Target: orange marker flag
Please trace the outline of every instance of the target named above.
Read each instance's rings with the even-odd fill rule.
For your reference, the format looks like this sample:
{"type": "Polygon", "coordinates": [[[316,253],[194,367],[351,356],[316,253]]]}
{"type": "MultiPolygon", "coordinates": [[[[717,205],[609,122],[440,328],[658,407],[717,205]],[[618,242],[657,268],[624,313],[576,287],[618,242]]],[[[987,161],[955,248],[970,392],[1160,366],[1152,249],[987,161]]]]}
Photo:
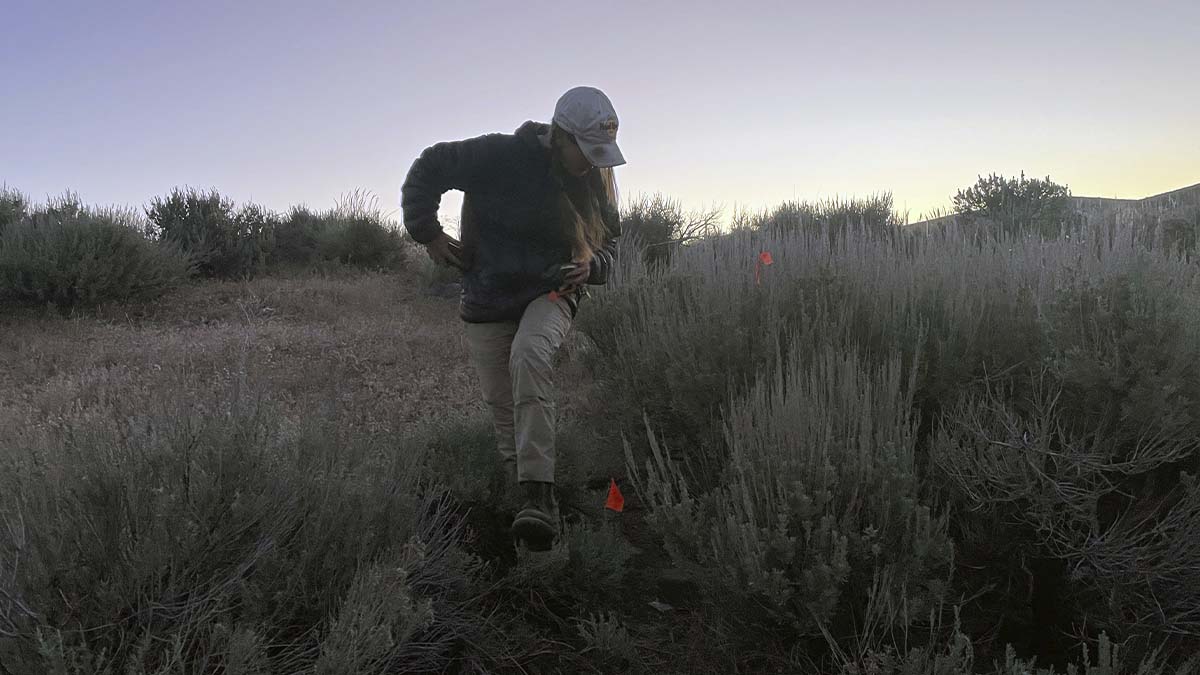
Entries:
{"type": "Polygon", "coordinates": [[[552,290],[549,294],[549,298],[552,302],[556,302],[559,298],[559,296],[557,292],[552,290]]]}
{"type": "Polygon", "coordinates": [[[617,486],[614,479],[610,479],[610,486],[605,506],[608,509],[619,512],[623,511],[624,501],[623,496],[617,486]]]}
{"type": "Polygon", "coordinates": [[[755,281],[756,285],[760,285],[760,269],[761,265],[769,265],[773,263],[772,257],[769,251],[762,251],[757,258],[755,264],[755,281]]]}

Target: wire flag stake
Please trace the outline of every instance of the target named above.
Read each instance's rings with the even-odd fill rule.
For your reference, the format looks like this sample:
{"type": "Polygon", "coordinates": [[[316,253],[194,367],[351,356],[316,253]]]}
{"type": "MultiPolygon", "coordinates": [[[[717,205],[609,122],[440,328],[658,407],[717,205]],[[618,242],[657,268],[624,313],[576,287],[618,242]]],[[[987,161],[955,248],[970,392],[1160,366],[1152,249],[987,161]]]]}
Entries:
{"type": "Polygon", "coordinates": [[[760,285],[760,270],[762,266],[774,264],[770,251],[762,251],[758,256],[755,262],[755,281],[756,285],[760,285]]]}

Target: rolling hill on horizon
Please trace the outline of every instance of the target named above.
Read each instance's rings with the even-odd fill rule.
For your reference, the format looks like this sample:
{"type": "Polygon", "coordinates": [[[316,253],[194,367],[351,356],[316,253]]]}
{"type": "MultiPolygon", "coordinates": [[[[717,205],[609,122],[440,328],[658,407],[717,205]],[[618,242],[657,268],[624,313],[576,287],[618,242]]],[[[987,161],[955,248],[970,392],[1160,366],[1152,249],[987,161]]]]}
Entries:
{"type": "MultiPolygon", "coordinates": [[[[1089,220],[1115,214],[1127,208],[1161,214],[1181,209],[1200,207],[1200,182],[1189,186],[1137,199],[1129,199],[1082,196],[1074,196],[1070,198],[1073,211],[1084,216],[1089,220]]],[[[957,223],[960,214],[952,213],[908,224],[909,228],[928,228],[957,223]]]]}

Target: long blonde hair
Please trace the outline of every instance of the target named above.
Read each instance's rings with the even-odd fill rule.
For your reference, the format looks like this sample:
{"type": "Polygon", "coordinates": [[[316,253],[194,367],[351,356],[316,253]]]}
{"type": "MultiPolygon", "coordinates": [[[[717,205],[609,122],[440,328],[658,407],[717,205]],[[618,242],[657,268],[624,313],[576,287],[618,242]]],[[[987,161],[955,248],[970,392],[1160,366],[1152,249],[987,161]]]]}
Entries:
{"type": "Polygon", "coordinates": [[[551,145],[555,170],[563,187],[559,203],[561,219],[572,242],[572,261],[588,260],[596,251],[604,246],[610,234],[610,226],[607,219],[620,217],[617,210],[618,194],[614,173],[611,168],[595,168],[582,177],[571,176],[561,167],[560,152],[563,144],[575,141],[571,135],[553,123],[551,129],[551,145]]]}

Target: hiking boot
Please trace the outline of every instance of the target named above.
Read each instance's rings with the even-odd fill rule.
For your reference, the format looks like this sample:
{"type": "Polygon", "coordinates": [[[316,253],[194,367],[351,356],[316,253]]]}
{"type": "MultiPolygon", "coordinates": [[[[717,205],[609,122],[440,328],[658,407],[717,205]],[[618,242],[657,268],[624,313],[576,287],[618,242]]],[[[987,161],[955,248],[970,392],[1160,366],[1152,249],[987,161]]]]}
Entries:
{"type": "Polygon", "coordinates": [[[559,512],[553,483],[549,482],[528,481],[520,483],[525,499],[522,509],[517,513],[512,526],[512,535],[519,540],[523,540],[528,548],[533,551],[550,551],[558,530],[559,512]]]}

